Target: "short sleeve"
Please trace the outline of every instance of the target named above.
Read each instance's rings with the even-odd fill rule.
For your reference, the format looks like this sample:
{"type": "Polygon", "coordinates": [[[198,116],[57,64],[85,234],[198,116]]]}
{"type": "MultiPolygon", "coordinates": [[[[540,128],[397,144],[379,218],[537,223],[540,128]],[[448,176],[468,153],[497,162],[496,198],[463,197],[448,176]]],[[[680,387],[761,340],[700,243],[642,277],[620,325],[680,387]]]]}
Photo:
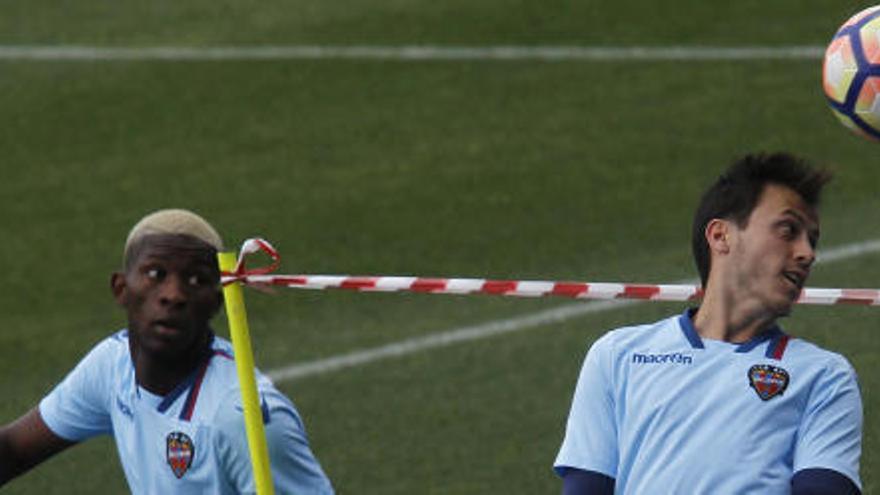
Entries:
{"type": "MultiPolygon", "coordinates": [[[[285,494],[321,495],[334,493],[332,486],[311,450],[302,421],[292,403],[276,389],[261,392],[264,414],[264,426],[269,453],[273,484],[276,493],[285,494]]],[[[224,408],[215,422],[220,430],[215,438],[218,459],[225,478],[234,493],[255,494],[255,489],[244,421],[239,399],[229,401],[237,406],[224,408]]]]}
{"type": "Polygon", "coordinates": [[[863,418],[861,398],[855,372],[845,359],[838,356],[839,360],[825,371],[813,387],[804,416],[798,431],[793,469],[794,473],[809,468],[822,468],[834,470],[848,477],[861,488],[859,473],[863,418]]]}
{"type": "Polygon", "coordinates": [[[63,380],[39,403],[39,410],[43,420],[54,433],[69,441],[82,441],[100,434],[110,434],[112,429],[109,407],[112,390],[111,386],[113,359],[115,353],[113,337],[105,340],[92,349],[63,380]]]}
{"type": "Polygon", "coordinates": [[[564,439],[554,465],[557,474],[562,476],[567,468],[573,468],[601,473],[615,479],[617,470],[618,458],[617,431],[612,376],[613,353],[611,334],[598,339],[588,352],[578,379],[567,423],[564,439]]]}

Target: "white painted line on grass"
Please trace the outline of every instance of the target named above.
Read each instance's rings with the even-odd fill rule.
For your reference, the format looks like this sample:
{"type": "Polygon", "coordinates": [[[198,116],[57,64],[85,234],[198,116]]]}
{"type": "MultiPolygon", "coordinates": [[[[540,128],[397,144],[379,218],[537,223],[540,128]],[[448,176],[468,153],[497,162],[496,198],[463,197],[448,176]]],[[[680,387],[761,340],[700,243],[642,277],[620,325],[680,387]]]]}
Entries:
{"type": "MultiPolygon", "coordinates": [[[[518,317],[494,321],[482,324],[444,331],[376,347],[270,370],[267,375],[277,383],[354,367],[386,359],[410,354],[434,348],[445,347],[456,343],[488,338],[494,336],[528,329],[627,306],[647,302],[636,300],[611,300],[566,305],[518,317]]],[[[817,258],[817,263],[830,263],[880,252],[880,238],[841,246],[820,252],[817,258]]],[[[697,283],[693,279],[681,283],[697,283]]]]}
{"type": "Polygon", "coordinates": [[[72,45],[0,45],[0,60],[79,61],[216,61],[341,59],[360,60],[424,61],[459,61],[474,60],[519,61],[526,60],[549,61],[687,61],[816,60],[822,57],[825,48],[818,46],[744,46],[740,47],[682,46],[456,46],[420,45],[385,46],[359,45],[342,46],[322,45],[238,46],[195,47],[177,46],[109,47],[72,45]]]}
{"type": "Polygon", "coordinates": [[[483,324],[465,327],[401,341],[382,346],[289,366],[269,371],[268,375],[276,383],[339,370],[375,362],[388,358],[406,355],[436,347],[445,347],[455,343],[487,338],[492,336],[509,333],[550,323],[559,322],[592,313],[600,312],[626,305],[630,305],[644,301],[628,300],[607,300],[590,302],[582,304],[571,304],[515,318],[500,320],[483,324]]]}
{"type": "Polygon", "coordinates": [[[880,251],[880,239],[876,239],[855,243],[849,244],[826,250],[821,251],[817,253],[817,263],[829,263],[858,257],[880,251]]]}

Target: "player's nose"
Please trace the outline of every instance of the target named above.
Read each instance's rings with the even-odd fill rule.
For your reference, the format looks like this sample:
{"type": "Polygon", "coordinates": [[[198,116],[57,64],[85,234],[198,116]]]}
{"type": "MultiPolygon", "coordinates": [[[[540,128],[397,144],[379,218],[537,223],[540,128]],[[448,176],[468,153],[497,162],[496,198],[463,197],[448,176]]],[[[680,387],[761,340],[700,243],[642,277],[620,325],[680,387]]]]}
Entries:
{"type": "Polygon", "coordinates": [[[185,282],[179,275],[173,274],[169,274],[162,283],[159,289],[159,302],[165,306],[177,306],[185,304],[188,299],[188,294],[185,288],[185,282]]]}
{"type": "Polygon", "coordinates": [[[800,235],[795,245],[795,250],[794,254],[796,262],[803,267],[809,269],[816,259],[816,251],[813,243],[807,235],[800,235]]]}

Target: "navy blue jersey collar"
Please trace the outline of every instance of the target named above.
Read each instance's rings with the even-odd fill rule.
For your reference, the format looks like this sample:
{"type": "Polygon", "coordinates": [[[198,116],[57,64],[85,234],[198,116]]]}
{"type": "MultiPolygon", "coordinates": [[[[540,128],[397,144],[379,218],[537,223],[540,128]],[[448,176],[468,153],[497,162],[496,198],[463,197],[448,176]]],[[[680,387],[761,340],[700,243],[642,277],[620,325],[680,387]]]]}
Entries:
{"type": "Polygon", "coordinates": [[[165,395],[162,401],[157,407],[157,411],[164,414],[177,400],[185,392],[189,392],[179,418],[189,420],[202,382],[212,357],[222,352],[213,350],[213,345],[215,337],[212,331],[209,335],[208,352],[201,359],[199,365],[169,393],[165,395]]]}
{"type": "Polygon", "coordinates": [[[692,316],[696,313],[697,308],[687,308],[679,318],[680,326],[684,335],[692,347],[696,349],[703,349],[704,347],[703,341],[694,328],[692,320],[692,316]]]}
{"type": "MultiPolygon", "coordinates": [[[[685,337],[693,348],[698,349],[704,349],[705,345],[693,325],[692,319],[698,308],[687,308],[679,318],[680,326],[685,337]]],[[[774,325],[772,328],[737,346],[734,352],[745,353],[749,352],[759,345],[772,339],[774,343],[778,342],[784,334],[778,326],[774,325]]],[[[771,349],[776,347],[776,345],[772,345],[768,347],[768,354],[771,349]]]]}
{"type": "Polygon", "coordinates": [[[204,373],[204,368],[206,368],[207,360],[210,359],[210,355],[204,359],[197,369],[192,372],[170,392],[166,395],[158,406],[157,411],[161,413],[165,413],[183,393],[189,391],[196,382],[204,373]]]}

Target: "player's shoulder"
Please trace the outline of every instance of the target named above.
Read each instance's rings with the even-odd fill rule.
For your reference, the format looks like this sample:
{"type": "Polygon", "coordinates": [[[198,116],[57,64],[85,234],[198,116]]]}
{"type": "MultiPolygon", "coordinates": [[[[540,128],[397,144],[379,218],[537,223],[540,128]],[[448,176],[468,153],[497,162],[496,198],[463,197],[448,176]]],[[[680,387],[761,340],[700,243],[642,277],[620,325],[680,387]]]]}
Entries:
{"type": "Polygon", "coordinates": [[[130,358],[128,340],[128,331],[124,329],[116,332],[100,341],[91,348],[83,360],[83,363],[96,366],[121,366],[130,364],[130,358]]]}
{"type": "MultiPolygon", "coordinates": [[[[292,402],[272,385],[258,384],[258,405],[264,424],[267,424],[280,415],[284,415],[294,418],[297,423],[301,421],[299,414],[292,402]]],[[[219,425],[240,424],[244,413],[243,403],[239,387],[235,387],[227,390],[214,407],[212,420],[212,424],[219,425]]]]}
{"type": "Polygon", "coordinates": [[[97,344],[95,345],[95,349],[99,348],[104,350],[104,352],[113,352],[117,353],[121,351],[127,351],[129,348],[129,331],[126,329],[121,329],[106,337],[97,344]]]}
{"type": "MultiPolygon", "coordinates": [[[[230,342],[220,337],[215,337],[212,346],[213,355],[210,368],[212,375],[210,380],[211,396],[206,405],[210,411],[211,421],[215,424],[240,421],[243,410],[241,395],[233,349],[230,342]]],[[[271,380],[255,368],[255,375],[262,414],[268,419],[272,412],[282,410],[288,411],[296,417],[299,417],[291,401],[275,387],[271,380]]]]}
{"type": "Polygon", "coordinates": [[[237,387],[238,381],[234,353],[232,345],[228,340],[216,336],[212,338],[211,347],[211,359],[210,366],[212,373],[216,375],[219,379],[217,382],[228,387],[237,387]]]}
{"type": "MultiPolygon", "coordinates": [[[[209,364],[209,368],[211,375],[211,385],[214,390],[212,393],[220,395],[233,395],[239,392],[239,384],[236,360],[232,343],[223,338],[215,336],[212,340],[211,345],[211,360],[209,364]]],[[[272,382],[256,368],[255,373],[258,385],[261,389],[265,387],[273,387],[272,382]]]]}
{"type": "Polygon", "coordinates": [[[619,327],[609,331],[602,336],[593,344],[592,349],[601,352],[610,352],[616,354],[631,348],[665,340],[680,333],[680,315],[674,315],[652,322],[619,327]]]}
{"type": "MultiPolygon", "coordinates": [[[[267,441],[271,449],[280,448],[285,449],[284,445],[292,434],[295,438],[305,438],[305,428],[301,417],[291,401],[274,387],[258,386],[258,402],[259,414],[263,424],[267,441]]],[[[218,445],[234,445],[247,446],[245,433],[244,408],[240,391],[237,387],[229,390],[225,396],[215,405],[210,423],[214,432],[213,436],[218,445]]]]}
{"type": "Polygon", "coordinates": [[[855,374],[854,368],[847,358],[841,354],[831,350],[822,347],[810,341],[800,338],[794,337],[789,340],[785,356],[790,360],[801,366],[813,368],[827,373],[836,374],[855,374]]]}

